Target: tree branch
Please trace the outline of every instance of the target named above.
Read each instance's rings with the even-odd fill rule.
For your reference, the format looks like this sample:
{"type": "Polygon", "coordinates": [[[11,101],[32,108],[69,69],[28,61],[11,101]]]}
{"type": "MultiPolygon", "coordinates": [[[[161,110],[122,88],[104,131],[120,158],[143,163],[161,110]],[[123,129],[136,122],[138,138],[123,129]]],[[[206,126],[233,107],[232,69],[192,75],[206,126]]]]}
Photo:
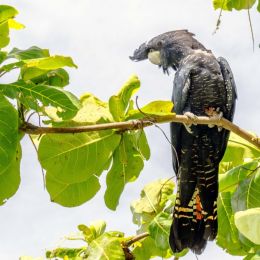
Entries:
{"type": "Polygon", "coordinates": [[[131,120],[123,122],[104,123],[102,124],[92,125],[73,127],[42,127],[36,126],[30,123],[25,122],[20,128],[20,130],[28,134],[34,134],[38,135],[50,133],[78,133],[96,131],[106,130],[111,129],[117,129],[122,131],[131,130],[141,129],[145,127],[160,123],[167,123],[172,122],[190,124],[199,124],[206,125],[210,124],[225,128],[226,129],[233,132],[244,139],[248,141],[260,149],[260,137],[255,136],[243,129],[224,118],[219,119],[201,116],[197,117],[195,120],[191,119],[184,115],[167,115],[165,116],[158,116],[136,120],[131,120]]]}
{"type": "Polygon", "coordinates": [[[149,236],[150,236],[148,232],[144,232],[144,233],[139,234],[135,236],[129,240],[124,242],[123,245],[125,247],[129,247],[134,243],[140,240],[149,236]]]}

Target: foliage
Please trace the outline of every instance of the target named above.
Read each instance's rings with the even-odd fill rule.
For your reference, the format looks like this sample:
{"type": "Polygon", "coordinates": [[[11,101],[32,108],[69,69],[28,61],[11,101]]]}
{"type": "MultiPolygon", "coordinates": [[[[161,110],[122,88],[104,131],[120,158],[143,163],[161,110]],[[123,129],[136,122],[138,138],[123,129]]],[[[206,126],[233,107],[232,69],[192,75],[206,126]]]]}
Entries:
{"type": "MultiPolygon", "coordinates": [[[[13,18],[19,13],[14,7],[0,4],[0,78],[17,69],[17,79],[10,83],[0,84],[0,206],[16,193],[20,183],[20,162],[22,155],[20,142],[24,135],[20,129],[33,113],[37,113],[42,124],[62,127],[91,125],[100,123],[121,122],[134,119],[157,117],[163,115],[172,115],[173,104],[169,101],[153,101],[140,109],[134,107],[133,95],[140,89],[140,80],[133,75],[122,87],[118,93],[110,97],[107,103],[87,92],[79,99],[64,89],[69,83],[69,74],[63,67],[77,68],[71,57],[50,54],[48,50],[33,46],[24,50],[14,48],[9,51],[5,49],[10,42],[9,29],[21,29],[25,27],[13,18]]],[[[106,189],[104,197],[106,206],[115,211],[126,184],[137,179],[144,166],[144,161],[150,159],[150,150],[144,130],[122,131],[109,130],[75,134],[44,134],[37,139],[38,157],[42,166],[46,171],[46,187],[52,201],[66,207],[74,207],[82,204],[94,197],[100,188],[99,176],[106,171],[106,189]]],[[[171,180],[159,180],[145,186],[141,193],[140,198],[131,204],[134,224],[138,226],[136,236],[127,237],[121,231],[106,231],[106,222],[97,221],[88,226],[78,225],[79,235],[69,239],[79,239],[85,242],[84,246],[79,248],[59,248],[46,252],[46,257],[51,258],[76,259],[150,259],[157,256],[168,258],[173,256],[168,243],[169,231],[172,220],[172,209],[176,198],[173,194],[174,184],[171,180]],[[135,240],[139,235],[143,238],[135,240]]],[[[219,231],[216,243],[230,254],[245,256],[245,259],[258,259],[260,254],[259,213],[260,205],[260,151],[239,137],[231,135],[228,147],[220,166],[218,210],[219,231]]],[[[214,7],[229,10],[235,9],[240,10],[252,7],[256,1],[214,0],[214,7]]],[[[187,249],[175,256],[180,257],[186,255],[187,249]]],[[[20,259],[31,259],[29,256],[20,259]]]]}
{"type": "MultiPolygon", "coordinates": [[[[137,235],[147,231],[147,236],[145,236],[140,240],[133,243],[128,242],[136,236],[126,237],[121,231],[105,232],[106,226],[105,221],[98,221],[88,226],[82,224],[78,226],[80,233],[67,239],[73,239],[84,240],[87,245],[80,248],[59,248],[46,252],[46,257],[50,258],[57,257],[65,259],[66,256],[70,259],[134,259],[132,258],[146,260],[158,256],[166,258],[170,258],[172,254],[169,248],[168,239],[172,219],[171,215],[171,211],[174,201],[173,191],[174,183],[169,180],[157,180],[145,186],[140,195],[140,198],[131,204],[131,208],[133,215],[133,222],[138,225],[137,235]]],[[[179,254],[181,256],[186,254],[188,250],[185,250],[179,254]]]]}
{"type": "Polygon", "coordinates": [[[213,0],[213,4],[215,9],[217,9],[219,8],[224,10],[231,11],[234,9],[239,10],[248,9],[252,7],[256,2],[258,2],[257,9],[259,13],[260,11],[260,1],[252,0],[213,0]]]}
{"type": "MultiPolygon", "coordinates": [[[[134,109],[133,95],[140,87],[140,81],[136,76],[132,76],[123,86],[119,92],[111,97],[108,102],[103,102],[93,95],[88,93],[84,94],[80,100],[71,93],[63,89],[69,83],[69,75],[63,67],[77,67],[71,58],[59,55],[52,56],[47,49],[43,49],[36,46],[23,50],[14,47],[10,52],[1,50],[0,54],[1,60],[0,77],[16,69],[19,71],[17,80],[8,84],[0,84],[0,170],[1,186],[8,181],[13,184],[10,189],[4,188],[0,190],[1,205],[16,192],[20,182],[19,165],[21,154],[17,155],[20,135],[19,129],[34,110],[40,117],[44,116],[43,123],[55,126],[77,126],[95,124],[105,122],[117,122],[124,121],[132,117],[141,117],[140,111],[134,109]],[[9,101],[11,99],[16,100],[16,104],[9,101]]],[[[68,207],[78,206],[92,198],[100,189],[99,177],[101,173],[108,170],[107,177],[107,189],[105,193],[105,202],[110,209],[115,210],[125,186],[129,182],[136,181],[144,165],[144,160],[149,160],[150,152],[145,133],[141,130],[120,132],[112,130],[105,131],[75,134],[53,134],[43,135],[38,142],[38,157],[42,166],[46,171],[46,187],[52,201],[68,207]]],[[[1,46],[2,48],[7,46],[9,42],[9,28],[14,27],[18,29],[23,28],[13,21],[13,17],[18,13],[13,7],[0,5],[0,33],[5,39],[6,44],[1,46]]],[[[167,101],[157,101],[144,106],[145,114],[150,115],[171,114],[172,103],[167,101]]]]}
{"type": "Polygon", "coordinates": [[[217,244],[230,254],[235,255],[246,256],[245,259],[251,259],[249,256],[255,257],[259,252],[260,248],[259,237],[260,234],[256,224],[255,228],[252,227],[259,217],[260,197],[260,165],[259,150],[258,150],[247,142],[232,134],[230,138],[229,145],[223,159],[220,167],[221,169],[228,168],[227,172],[223,173],[223,169],[220,173],[219,180],[219,186],[220,192],[218,200],[218,219],[219,227],[217,239],[217,244]],[[233,151],[237,154],[233,156],[233,160],[231,163],[233,151]],[[248,226],[251,219],[251,227],[248,226]]]}

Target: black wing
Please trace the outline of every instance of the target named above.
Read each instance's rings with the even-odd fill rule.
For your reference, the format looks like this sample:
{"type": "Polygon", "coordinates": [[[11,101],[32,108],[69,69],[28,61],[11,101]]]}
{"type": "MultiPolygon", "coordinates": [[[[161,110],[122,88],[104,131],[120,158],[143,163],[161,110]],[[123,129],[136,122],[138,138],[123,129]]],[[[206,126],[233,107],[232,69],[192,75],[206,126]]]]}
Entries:
{"type": "MultiPolygon", "coordinates": [[[[190,75],[191,69],[187,66],[183,66],[176,72],[174,80],[173,87],[172,100],[174,104],[174,108],[173,111],[177,114],[183,114],[183,111],[187,102],[189,89],[190,87],[190,75]]],[[[183,125],[178,123],[171,123],[170,127],[171,135],[171,141],[173,146],[172,149],[172,157],[173,167],[176,174],[177,176],[178,168],[178,160],[180,153],[180,143],[181,137],[180,139],[181,131],[183,125]]]]}
{"type": "MultiPolygon", "coordinates": [[[[227,112],[224,115],[225,118],[231,121],[233,121],[233,119],[235,108],[236,101],[237,97],[237,91],[235,82],[233,74],[231,69],[228,63],[223,57],[220,57],[217,59],[220,66],[226,90],[226,108],[227,112]]],[[[229,131],[223,129],[223,140],[221,149],[220,158],[222,158],[225,152],[225,151],[229,136],[229,131]]]]}

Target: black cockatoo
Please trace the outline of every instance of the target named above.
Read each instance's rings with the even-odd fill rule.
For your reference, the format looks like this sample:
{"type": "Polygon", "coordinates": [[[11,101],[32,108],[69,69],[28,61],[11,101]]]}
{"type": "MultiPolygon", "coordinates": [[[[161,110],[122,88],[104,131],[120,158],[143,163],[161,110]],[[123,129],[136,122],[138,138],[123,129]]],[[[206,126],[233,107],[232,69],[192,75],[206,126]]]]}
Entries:
{"type": "MultiPolygon", "coordinates": [[[[173,212],[173,221],[170,232],[169,243],[174,253],[179,252],[188,247],[197,254],[201,254],[205,248],[207,240],[214,240],[217,234],[217,207],[218,185],[218,174],[219,164],[224,154],[228,142],[229,132],[216,126],[208,125],[194,125],[189,126],[175,123],[171,123],[171,131],[173,166],[175,172],[177,176],[178,185],[175,204],[173,212]]],[[[195,35],[185,30],[178,30],[162,34],[141,45],[130,58],[134,61],[149,60],[163,69],[163,72],[169,73],[169,68],[176,70],[174,79],[172,100],[174,104],[174,113],[179,114],[184,114],[194,119],[198,116],[222,116],[232,122],[234,113],[236,97],[236,87],[232,72],[226,60],[221,57],[216,59],[212,52],[208,50],[192,36],[195,35]]]]}

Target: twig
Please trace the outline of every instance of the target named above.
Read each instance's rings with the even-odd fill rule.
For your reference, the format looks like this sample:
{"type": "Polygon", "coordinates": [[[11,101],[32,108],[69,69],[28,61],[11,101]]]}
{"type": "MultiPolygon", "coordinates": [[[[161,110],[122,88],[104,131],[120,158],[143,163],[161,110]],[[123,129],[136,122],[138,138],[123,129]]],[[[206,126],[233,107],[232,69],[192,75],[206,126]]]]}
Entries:
{"type": "Polygon", "coordinates": [[[123,243],[123,246],[128,247],[129,247],[134,243],[140,240],[149,236],[150,236],[148,232],[146,232],[135,236],[129,240],[123,243]]]}
{"type": "Polygon", "coordinates": [[[253,51],[254,51],[255,41],[254,36],[253,25],[252,24],[250,12],[249,4],[248,2],[247,14],[248,12],[248,17],[250,28],[251,35],[253,47],[253,51]]]}
{"type": "Polygon", "coordinates": [[[153,123],[150,119],[128,120],[130,121],[120,122],[108,123],[75,127],[42,127],[36,126],[30,123],[25,122],[20,128],[20,130],[28,134],[33,134],[37,135],[54,133],[58,133],[62,134],[67,133],[78,133],[96,131],[106,130],[110,129],[131,130],[135,130],[139,129],[159,123],[167,123],[172,122],[190,124],[194,123],[199,124],[206,125],[210,124],[219,126],[233,132],[244,139],[253,144],[260,149],[260,139],[224,118],[218,119],[201,116],[197,117],[195,122],[191,119],[184,115],[166,115],[164,116],[157,116],[153,117],[153,123]]]}

